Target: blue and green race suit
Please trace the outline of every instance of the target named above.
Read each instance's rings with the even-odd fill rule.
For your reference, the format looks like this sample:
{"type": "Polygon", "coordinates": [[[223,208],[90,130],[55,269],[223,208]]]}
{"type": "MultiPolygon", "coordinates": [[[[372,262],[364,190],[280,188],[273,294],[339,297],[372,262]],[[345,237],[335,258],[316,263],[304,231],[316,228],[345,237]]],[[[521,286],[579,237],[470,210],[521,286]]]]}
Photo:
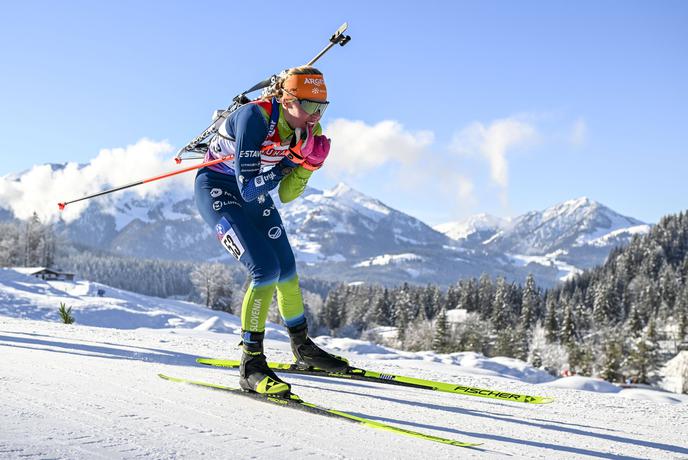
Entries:
{"type": "MultiPolygon", "coordinates": [[[[222,245],[249,270],[251,281],[243,300],[241,318],[243,331],[263,332],[275,288],[280,313],[288,328],[305,324],[304,308],[293,253],[280,216],[269,192],[279,185],[278,194],[282,202],[292,201],[302,193],[312,172],[300,166],[295,166],[286,156],[294,131],[283,117],[281,104],[274,99],[246,104],[235,111],[225,120],[221,120],[218,133],[211,141],[206,160],[230,156],[229,160],[199,170],[195,182],[195,200],[201,216],[214,230],[222,245]]],[[[314,129],[314,134],[321,134],[321,129],[318,124],[314,129]]]]}

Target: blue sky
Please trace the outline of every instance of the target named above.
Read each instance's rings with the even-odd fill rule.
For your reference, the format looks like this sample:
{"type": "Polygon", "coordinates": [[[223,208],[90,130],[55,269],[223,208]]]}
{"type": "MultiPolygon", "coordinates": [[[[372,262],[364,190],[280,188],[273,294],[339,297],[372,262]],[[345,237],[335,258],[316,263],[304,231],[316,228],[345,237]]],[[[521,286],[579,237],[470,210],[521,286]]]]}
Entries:
{"type": "MultiPolygon", "coordinates": [[[[91,162],[104,149],[125,148],[145,138],[166,144],[171,153],[206,127],[213,109],[227,106],[234,95],[276,71],[306,62],[326,44],[327,37],[346,20],[353,40],[345,47],[332,50],[318,64],[326,77],[331,103],[323,123],[334,142],[330,160],[313,178],[312,185],[325,189],[341,181],[433,225],[483,212],[507,217],[585,195],[628,215],[650,222],[686,208],[688,159],[688,2],[646,2],[450,1],[408,2],[178,2],[172,1],[66,2],[28,1],[0,4],[0,175],[27,170],[37,163],[91,162]]],[[[139,170],[129,156],[118,165],[134,181],[149,170],[139,170]]],[[[176,168],[171,161],[161,170],[176,168]]]]}

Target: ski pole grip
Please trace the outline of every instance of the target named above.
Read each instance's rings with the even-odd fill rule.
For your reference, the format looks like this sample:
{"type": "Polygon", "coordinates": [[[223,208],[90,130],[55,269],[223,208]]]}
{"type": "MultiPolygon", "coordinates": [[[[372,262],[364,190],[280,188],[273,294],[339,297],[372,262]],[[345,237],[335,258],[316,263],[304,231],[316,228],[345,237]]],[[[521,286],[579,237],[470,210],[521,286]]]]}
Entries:
{"type": "Polygon", "coordinates": [[[348,27],[348,23],[344,23],[332,36],[329,41],[334,44],[338,43],[343,46],[350,41],[351,37],[344,34],[348,27]]]}
{"type": "Polygon", "coordinates": [[[305,65],[311,66],[312,65],[336,44],[343,46],[350,41],[351,37],[344,34],[348,27],[348,23],[344,23],[329,39],[330,43],[325,48],[305,65]]]}

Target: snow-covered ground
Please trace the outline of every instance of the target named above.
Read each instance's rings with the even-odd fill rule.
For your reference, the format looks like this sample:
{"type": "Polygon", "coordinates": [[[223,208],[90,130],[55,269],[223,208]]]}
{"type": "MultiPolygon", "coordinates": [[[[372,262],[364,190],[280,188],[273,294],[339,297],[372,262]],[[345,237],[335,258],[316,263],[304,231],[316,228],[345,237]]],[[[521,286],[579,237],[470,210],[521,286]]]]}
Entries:
{"type": "MultiPolygon", "coordinates": [[[[194,363],[197,356],[238,358],[238,318],[189,303],[143,296],[88,282],[44,282],[7,270],[0,270],[0,458],[385,458],[688,458],[688,396],[645,389],[621,389],[608,383],[582,377],[554,379],[520,361],[508,358],[489,359],[474,353],[437,354],[404,352],[357,340],[322,337],[316,341],[334,351],[348,356],[353,364],[381,371],[556,398],[552,404],[540,406],[505,402],[393,386],[290,375],[285,377],[303,399],[400,427],[453,439],[484,443],[480,447],[469,449],[447,446],[270,405],[229,394],[168,382],[157,377],[158,372],[236,387],[237,371],[203,367],[194,363]],[[61,301],[72,307],[77,325],[59,324],[56,313],[61,301]]],[[[270,324],[266,346],[272,360],[290,360],[289,345],[281,328],[270,324]]]]}

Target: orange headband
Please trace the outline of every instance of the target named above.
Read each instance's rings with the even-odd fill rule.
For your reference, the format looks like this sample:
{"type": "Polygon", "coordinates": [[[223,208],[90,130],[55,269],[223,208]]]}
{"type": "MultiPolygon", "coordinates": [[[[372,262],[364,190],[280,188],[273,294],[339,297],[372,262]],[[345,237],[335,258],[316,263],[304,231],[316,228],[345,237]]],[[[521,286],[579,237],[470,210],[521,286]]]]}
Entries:
{"type": "Polygon", "coordinates": [[[292,95],[298,99],[308,99],[322,101],[327,101],[327,89],[322,75],[318,74],[295,74],[290,76],[283,82],[282,87],[291,95],[292,95]]]}

